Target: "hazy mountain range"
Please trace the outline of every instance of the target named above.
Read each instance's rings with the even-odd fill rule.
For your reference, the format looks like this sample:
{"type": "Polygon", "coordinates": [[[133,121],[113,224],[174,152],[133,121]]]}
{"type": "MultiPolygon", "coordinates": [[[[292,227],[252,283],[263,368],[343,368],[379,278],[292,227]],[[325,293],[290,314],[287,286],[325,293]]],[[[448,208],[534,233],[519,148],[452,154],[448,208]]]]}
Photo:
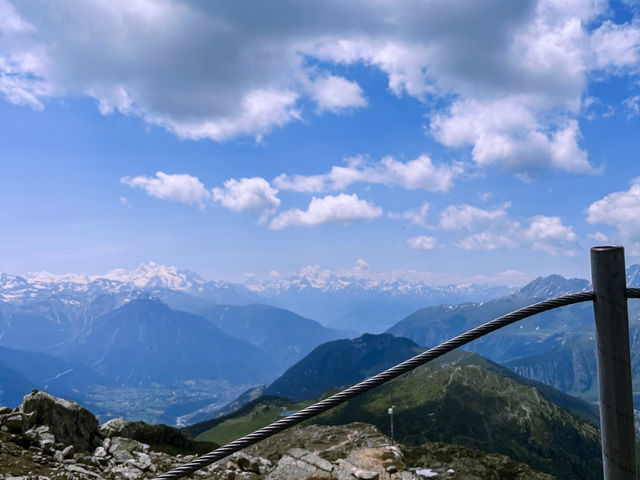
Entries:
{"type": "Polygon", "coordinates": [[[376,280],[343,276],[315,267],[304,267],[297,275],[286,278],[273,278],[264,282],[248,281],[245,285],[224,281],[209,281],[194,272],[149,262],[132,271],[117,268],[103,275],[64,274],[57,275],[46,272],[32,273],[25,277],[0,273],[0,302],[19,304],[56,297],[65,302],[85,301],[104,294],[116,294],[120,296],[135,296],[144,291],[161,300],[173,308],[197,313],[213,304],[245,305],[250,304],[269,304],[287,309],[335,328],[357,332],[380,332],[410,313],[421,307],[443,303],[458,303],[466,301],[481,301],[506,295],[513,290],[504,286],[468,285],[447,285],[437,286],[399,279],[391,280],[376,280]]]}
{"type": "Polygon", "coordinates": [[[263,282],[248,282],[246,285],[250,290],[287,308],[336,328],[351,330],[361,333],[379,333],[400,319],[419,308],[444,303],[459,303],[467,301],[482,301],[503,296],[513,291],[510,287],[472,284],[468,285],[434,285],[419,281],[410,281],[402,279],[375,279],[340,275],[330,271],[309,266],[302,269],[294,276],[272,278],[263,282]]]}
{"type": "MultiPolygon", "coordinates": [[[[439,293],[471,295],[475,287],[432,287],[404,282],[373,282],[308,271],[293,279],[275,279],[269,283],[247,285],[207,281],[195,273],[150,263],[133,271],[115,270],[102,276],[34,274],[24,277],[2,274],[0,280],[0,402],[15,404],[21,390],[35,386],[90,404],[103,418],[119,415],[173,423],[178,418],[200,418],[220,408],[247,389],[269,383],[324,342],[353,337],[371,319],[372,331],[386,326],[393,336],[406,338],[423,347],[431,347],[478,324],[541,299],[591,288],[588,280],[568,279],[556,275],[540,278],[499,298],[447,305],[429,305],[439,293]],[[330,298],[345,299],[342,306],[364,312],[378,304],[379,321],[365,315],[345,325],[359,328],[337,329],[321,324],[316,319],[281,307],[285,298],[294,298],[298,291],[300,305],[315,297],[318,310],[332,303],[330,298]],[[409,307],[414,300],[422,306],[397,320],[389,311],[409,307]]],[[[591,305],[587,303],[550,311],[504,329],[469,345],[469,349],[512,368],[517,372],[592,400],[595,374],[592,348],[593,319],[591,305]]],[[[636,265],[628,269],[628,283],[635,287],[640,281],[640,267],[636,265]]],[[[632,327],[640,317],[632,300],[630,307],[632,327]]],[[[489,295],[490,289],[477,288],[478,295],[489,295]]],[[[640,382],[640,367],[634,367],[634,376],[640,382]]],[[[319,376],[316,389],[325,385],[319,376]]],[[[332,325],[346,324],[342,320],[334,320],[332,325]]]]}

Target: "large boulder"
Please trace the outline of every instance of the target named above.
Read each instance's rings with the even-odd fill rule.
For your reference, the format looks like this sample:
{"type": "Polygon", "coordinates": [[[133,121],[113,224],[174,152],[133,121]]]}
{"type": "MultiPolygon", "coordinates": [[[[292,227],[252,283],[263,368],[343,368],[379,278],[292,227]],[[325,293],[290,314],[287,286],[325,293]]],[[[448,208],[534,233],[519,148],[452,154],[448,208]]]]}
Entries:
{"type": "Polygon", "coordinates": [[[32,421],[35,425],[47,425],[57,441],[67,445],[73,445],[77,451],[92,451],[101,441],[98,429],[98,421],[92,413],[78,404],[68,400],[57,398],[45,392],[34,390],[29,394],[25,396],[18,410],[27,414],[33,414],[32,421]]]}
{"type": "Polygon", "coordinates": [[[130,438],[149,445],[168,445],[184,449],[189,449],[193,447],[194,441],[188,436],[176,428],[161,424],[157,425],[150,425],[142,421],[128,422],[121,418],[114,418],[100,426],[100,433],[106,437],[114,437],[116,436],[130,438]]]}

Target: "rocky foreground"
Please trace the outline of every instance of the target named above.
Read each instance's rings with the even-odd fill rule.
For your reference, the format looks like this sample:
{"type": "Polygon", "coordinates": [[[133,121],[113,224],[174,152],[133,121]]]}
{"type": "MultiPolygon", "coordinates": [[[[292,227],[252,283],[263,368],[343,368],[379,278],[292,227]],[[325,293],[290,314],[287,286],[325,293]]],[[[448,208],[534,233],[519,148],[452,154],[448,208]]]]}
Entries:
{"type": "MultiPolygon", "coordinates": [[[[183,452],[203,450],[200,445],[175,428],[114,419],[100,426],[94,415],[76,403],[54,397],[44,392],[35,390],[28,394],[18,408],[0,407],[0,478],[19,480],[100,479],[150,479],[196,457],[183,452]]],[[[416,447],[392,445],[390,440],[371,425],[356,423],[342,426],[309,426],[295,428],[277,435],[202,470],[188,478],[232,480],[285,480],[330,478],[344,480],[415,480],[427,478],[472,480],[481,479],[548,480],[554,477],[533,470],[504,456],[441,443],[430,443],[416,447]]]]}

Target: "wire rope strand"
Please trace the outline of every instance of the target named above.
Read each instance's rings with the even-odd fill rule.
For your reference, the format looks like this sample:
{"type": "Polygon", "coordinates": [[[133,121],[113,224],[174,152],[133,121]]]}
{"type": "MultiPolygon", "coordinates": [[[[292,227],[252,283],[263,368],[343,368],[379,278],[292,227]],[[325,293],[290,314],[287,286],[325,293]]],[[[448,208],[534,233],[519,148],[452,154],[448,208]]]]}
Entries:
{"type": "Polygon", "coordinates": [[[626,288],[625,292],[627,298],[640,298],[640,288],[626,288]]]}
{"type": "MultiPolygon", "coordinates": [[[[280,420],[257,430],[158,476],[153,480],[177,480],[258,442],[313,417],[393,379],[474,340],[525,318],[560,307],[587,301],[593,301],[595,297],[593,290],[560,296],[524,307],[492,320],[459,335],[386,370],[280,420]]],[[[627,289],[627,296],[637,293],[640,299],[640,289],[627,289]]]]}

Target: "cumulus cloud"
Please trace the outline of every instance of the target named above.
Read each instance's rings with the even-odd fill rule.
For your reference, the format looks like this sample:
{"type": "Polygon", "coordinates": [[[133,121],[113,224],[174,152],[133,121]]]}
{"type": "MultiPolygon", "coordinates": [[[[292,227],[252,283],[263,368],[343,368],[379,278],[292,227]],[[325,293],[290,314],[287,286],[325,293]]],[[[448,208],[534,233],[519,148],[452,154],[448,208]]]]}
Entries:
{"type": "Polygon", "coordinates": [[[472,158],[481,167],[497,167],[503,170],[518,173],[539,171],[546,167],[554,168],[573,173],[595,174],[601,171],[589,163],[586,152],[579,146],[580,135],[577,121],[573,119],[566,119],[558,124],[555,129],[549,129],[549,125],[541,123],[523,99],[506,98],[488,102],[464,101],[454,102],[448,110],[434,113],[431,117],[430,131],[438,141],[447,146],[452,147],[472,146],[472,158]]]}
{"type": "Polygon", "coordinates": [[[576,119],[592,71],[616,74],[636,74],[638,63],[639,22],[616,23],[602,19],[608,3],[601,0],[544,0],[471,2],[463,0],[389,2],[357,0],[350,1],[254,3],[250,9],[235,2],[199,2],[184,0],[84,1],[0,0],[0,93],[12,102],[42,108],[49,97],[86,96],[94,98],[101,112],[134,115],[186,138],[222,141],[239,136],[260,137],[305,115],[303,105],[310,101],[318,112],[336,112],[366,106],[366,92],[353,79],[337,76],[331,65],[362,65],[383,72],[392,95],[407,95],[436,106],[428,130],[446,146],[470,146],[477,164],[519,172],[548,167],[587,174],[595,171],[581,145],[576,119]],[[471,131],[464,135],[461,125],[472,125],[471,131]]]}
{"type": "Polygon", "coordinates": [[[586,211],[587,217],[587,222],[594,224],[604,224],[613,226],[617,229],[621,240],[625,243],[630,244],[635,251],[640,250],[640,176],[632,180],[630,188],[627,190],[610,193],[601,199],[590,204],[586,211]]]}
{"type": "Polygon", "coordinates": [[[312,99],[317,103],[319,111],[326,110],[337,112],[351,108],[365,107],[367,104],[362,88],[356,82],[350,81],[344,78],[331,75],[327,75],[311,82],[308,88],[311,94],[312,99]]]}
{"type": "Polygon", "coordinates": [[[321,192],[327,190],[343,190],[355,183],[381,184],[389,186],[398,186],[408,189],[422,189],[434,192],[448,192],[452,187],[455,179],[463,174],[463,167],[458,164],[434,164],[429,156],[421,155],[415,159],[404,163],[389,156],[378,162],[371,162],[361,157],[347,158],[345,166],[333,166],[328,173],[308,176],[282,174],[274,179],[274,185],[283,190],[291,190],[301,192],[321,192]]]}
{"type": "Polygon", "coordinates": [[[264,223],[278,208],[280,204],[280,200],[277,196],[278,190],[273,188],[266,180],[260,177],[254,177],[252,178],[230,179],[225,182],[223,188],[215,188],[212,190],[213,200],[219,203],[230,210],[243,212],[245,211],[254,213],[258,215],[260,223],[264,223]]]}
{"type": "Polygon", "coordinates": [[[292,209],[280,213],[270,221],[269,229],[279,230],[292,226],[315,226],[323,224],[351,224],[374,219],[382,215],[382,208],[376,206],[363,199],[359,199],[356,194],[340,194],[335,196],[329,195],[322,198],[313,197],[306,210],[292,209]]]}
{"type": "Polygon", "coordinates": [[[205,200],[210,199],[210,193],[204,186],[197,177],[186,174],[169,174],[159,171],[155,177],[140,176],[132,178],[128,177],[123,177],[120,182],[132,188],[140,188],[146,191],[147,194],[153,197],[174,201],[187,204],[195,204],[203,208],[205,200]]]}
{"type": "Polygon", "coordinates": [[[483,250],[508,249],[522,247],[543,251],[552,255],[576,255],[578,247],[578,239],[572,227],[564,225],[559,217],[538,215],[527,219],[525,226],[510,217],[507,212],[510,202],[492,210],[479,208],[469,205],[450,206],[444,209],[440,218],[440,227],[447,229],[471,232],[455,243],[459,248],[467,250],[483,250]]]}
{"type": "Polygon", "coordinates": [[[559,217],[550,217],[538,215],[531,218],[527,227],[523,232],[524,240],[535,250],[541,250],[553,255],[559,254],[576,255],[577,237],[572,227],[563,225],[559,217]]]}
{"type": "Polygon", "coordinates": [[[496,223],[496,220],[501,220],[507,217],[506,209],[510,207],[510,201],[500,207],[493,210],[482,209],[466,204],[455,206],[452,205],[447,207],[441,212],[440,221],[440,226],[446,229],[454,230],[465,229],[469,230],[475,227],[496,223]]]}
{"type": "Polygon", "coordinates": [[[635,69],[640,66],[640,19],[636,18],[631,23],[621,24],[616,24],[609,20],[605,21],[599,28],[594,31],[591,37],[591,47],[596,58],[596,65],[602,69],[610,69],[619,70],[627,68],[635,69]]]}
{"type": "Polygon", "coordinates": [[[419,250],[430,250],[434,249],[437,245],[437,238],[430,236],[426,236],[422,236],[412,237],[407,240],[407,243],[411,248],[419,250]]]}
{"type": "Polygon", "coordinates": [[[426,218],[427,214],[430,207],[429,203],[425,203],[418,209],[410,209],[404,212],[400,213],[391,212],[388,214],[389,218],[406,220],[413,224],[424,228],[428,228],[428,223],[427,225],[426,218]]]}

